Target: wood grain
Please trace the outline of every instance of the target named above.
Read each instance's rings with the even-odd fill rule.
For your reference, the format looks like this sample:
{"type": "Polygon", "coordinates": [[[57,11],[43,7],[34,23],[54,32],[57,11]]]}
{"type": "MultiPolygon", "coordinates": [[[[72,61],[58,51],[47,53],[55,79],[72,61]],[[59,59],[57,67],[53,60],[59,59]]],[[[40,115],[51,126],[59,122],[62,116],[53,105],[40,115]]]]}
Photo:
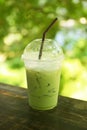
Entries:
{"type": "Polygon", "coordinates": [[[46,111],[39,111],[31,109],[28,104],[27,91],[27,89],[25,89],[14,86],[3,84],[0,83],[0,130],[87,130],[87,102],[66,97],[60,96],[59,97],[59,102],[57,107],[52,110],[46,111]]]}

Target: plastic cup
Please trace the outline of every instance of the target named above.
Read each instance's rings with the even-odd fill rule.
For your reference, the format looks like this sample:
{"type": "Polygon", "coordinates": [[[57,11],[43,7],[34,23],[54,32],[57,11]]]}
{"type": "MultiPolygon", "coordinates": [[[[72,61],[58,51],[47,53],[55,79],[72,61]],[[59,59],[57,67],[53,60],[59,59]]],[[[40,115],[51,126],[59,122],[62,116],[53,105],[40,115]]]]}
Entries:
{"type": "Polygon", "coordinates": [[[38,59],[39,51],[41,43],[41,39],[36,39],[27,45],[22,56],[22,58],[24,62],[26,70],[27,83],[28,89],[28,96],[29,104],[33,109],[42,110],[46,110],[53,109],[56,105],[57,107],[58,99],[58,93],[60,80],[61,70],[61,64],[63,60],[63,53],[61,48],[57,42],[53,40],[49,39],[45,39],[44,44],[42,55],[41,59],[40,60],[38,59]]]}

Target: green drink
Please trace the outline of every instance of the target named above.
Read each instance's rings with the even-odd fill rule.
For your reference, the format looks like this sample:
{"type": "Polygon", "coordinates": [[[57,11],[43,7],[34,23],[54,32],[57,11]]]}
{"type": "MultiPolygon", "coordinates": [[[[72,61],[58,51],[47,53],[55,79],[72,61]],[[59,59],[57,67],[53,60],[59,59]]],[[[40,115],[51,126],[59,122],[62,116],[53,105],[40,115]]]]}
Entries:
{"type": "Polygon", "coordinates": [[[29,90],[29,94],[30,104],[33,108],[37,109],[44,110],[50,109],[57,105],[58,92],[59,88],[60,72],[60,70],[45,70],[45,72],[43,68],[43,70],[28,69],[27,72],[27,81],[29,89],[27,90],[29,90]]]}
{"type": "Polygon", "coordinates": [[[25,63],[26,71],[27,82],[28,88],[29,104],[32,108],[40,110],[46,110],[54,108],[57,104],[58,98],[58,93],[60,80],[61,68],[61,63],[63,58],[63,54],[61,48],[59,46],[57,47],[54,41],[46,38],[43,50],[43,54],[41,60],[38,59],[38,53],[39,47],[41,43],[41,38],[30,43],[26,48],[24,52],[23,58],[25,63]]]}

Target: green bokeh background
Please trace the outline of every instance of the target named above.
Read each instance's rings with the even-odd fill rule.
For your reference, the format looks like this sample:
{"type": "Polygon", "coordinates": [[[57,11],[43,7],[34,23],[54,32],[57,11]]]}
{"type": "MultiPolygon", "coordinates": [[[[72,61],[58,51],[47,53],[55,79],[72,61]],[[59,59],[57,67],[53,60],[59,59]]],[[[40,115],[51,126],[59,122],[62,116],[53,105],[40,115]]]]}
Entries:
{"type": "Polygon", "coordinates": [[[62,68],[62,72],[60,86],[60,94],[66,96],[76,98],[87,101],[87,4],[86,0],[17,0],[0,0],[0,82],[15,85],[21,87],[27,87],[26,82],[26,78],[24,66],[22,59],[21,61],[21,56],[26,45],[31,41],[37,38],[41,38],[44,30],[50,23],[55,17],[58,17],[58,22],[56,22],[54,26],[50,29],[46,36],[48,38],[56,39],[59,42],[63,49],[65,57],[62,68]]]}

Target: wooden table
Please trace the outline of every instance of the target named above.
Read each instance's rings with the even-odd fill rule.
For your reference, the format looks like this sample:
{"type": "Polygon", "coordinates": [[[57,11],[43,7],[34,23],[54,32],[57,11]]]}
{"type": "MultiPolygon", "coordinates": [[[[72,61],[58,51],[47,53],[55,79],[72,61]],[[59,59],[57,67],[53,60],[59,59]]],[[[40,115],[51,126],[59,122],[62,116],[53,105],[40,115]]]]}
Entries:
{"type": "Polygon", "coordinates": [[[27,89],[20,88],[16,86],[13,86],[0,83],[0,130],[87,130],[87,102],[85,101],[78,100],[65,97],[61,96],[59,96],[59,103],[57,107],[55,109],[47,111],[41,111],[33,110],[29,107],[28,103],[27,94],[27,89]]]}

